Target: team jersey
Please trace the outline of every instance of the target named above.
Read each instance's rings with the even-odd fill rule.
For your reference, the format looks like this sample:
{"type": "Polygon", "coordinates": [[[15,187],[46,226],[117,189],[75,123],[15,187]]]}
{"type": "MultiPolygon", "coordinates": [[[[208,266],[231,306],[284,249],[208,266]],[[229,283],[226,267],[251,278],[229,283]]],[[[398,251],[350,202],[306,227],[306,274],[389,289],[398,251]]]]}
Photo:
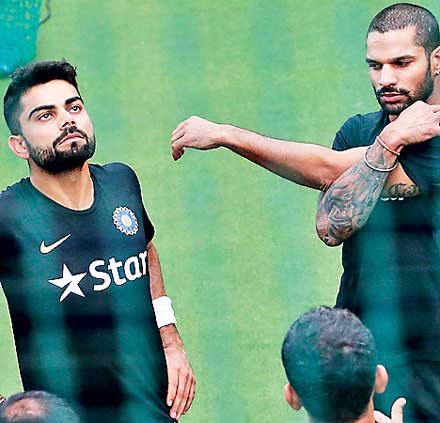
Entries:
{"type": "MultiPolygon", "coordinates": [[[[380,198],[364,227],[344,242],[342,259],[344,269],[336,306],[350,309],[369,327],[375,337],[381,361],[385,364],[391,365],[416,359],[429,360],[440,360],[440,255],[439,236],[440,214],[439,202],[440,184],[440,138],[435,138],[424,143],[405,147],[398,160],[406,173],[423,192],[420,196],[385,201],[380,198]]],[[[337,133],[333,146],[334,150],[343,150],[354,147],[371,145],[376,137],[389,122],[388,115],[384,111],[351,117],[337,133]]]]}
{"type": "Polygon", "coordinates": [[[166,404],[167,375],[164,354],[151,302],[146,245],[153,238],[154,230],[143,206],[139,184],[136,175],[128,166],[116,163],[103,166],[89,165],[94,188],[94,203],[88,210],[76,211],[64,207],[46,197],[33,186],[27,177],[0,194],[0,278],[8,303],[23,385],[26,390],[46,390],[70,401],[79,411],[83,422],[133,422],[160,423],[171,422],[166,404]]]}

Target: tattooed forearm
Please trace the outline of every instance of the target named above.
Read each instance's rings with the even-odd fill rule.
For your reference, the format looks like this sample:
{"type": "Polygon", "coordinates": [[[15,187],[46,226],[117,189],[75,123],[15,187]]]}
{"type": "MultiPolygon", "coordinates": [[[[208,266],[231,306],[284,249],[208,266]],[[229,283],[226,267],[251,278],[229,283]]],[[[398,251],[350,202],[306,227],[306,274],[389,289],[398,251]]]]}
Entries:
{"type": "Polygon", "coordinates": [[[406,198],[420,195],[422,192],[418,186],[413,184],[409,185],[410,184],[398,183],[400,184],[395,184],[385,187],[381,194],[381,199],[385,199],[406,198]]]}
{"type": "MultiPolygon", "coordinates": [[[[319,237],[328,245],[334,246],[340,244],[358,230],[364,226],[379,198],[387,177],[389,173],[373,170],[362,161],[354,165],[338,178],[326,192],[321,194],[318,206],[316,225],[319,237]]],[[[390,155],[379,145],[374,144],[367,152],[367,160],[375,167],[382,169],[389,169],[395,162],[396,158],[390,155]]]]}

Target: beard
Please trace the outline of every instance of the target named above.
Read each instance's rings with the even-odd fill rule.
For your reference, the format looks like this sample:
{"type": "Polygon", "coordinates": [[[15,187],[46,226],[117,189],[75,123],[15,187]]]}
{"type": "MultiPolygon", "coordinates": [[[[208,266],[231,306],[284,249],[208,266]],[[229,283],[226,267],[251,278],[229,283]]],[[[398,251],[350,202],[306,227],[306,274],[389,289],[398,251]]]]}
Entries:
{"type": "Polygon", "coordinates": [[[434,88],[434,80],[431,74],[430,63],[429,65],[423,81],[418,84],[411,94],[411,92],[403,88],[392,87],[383,87],[378,90],[374,89],[376,97],[382,109],[390,115],[398,115],[411,105],[417,101],[426,101],[432,93],[434,88]],[[389,93],[397,93],[406,97],[406,100],[393,104],[384,102],[381,95],[388,92],[389,93]]]}
{"type": "Polygon", "coordinates": [[[28,149],[31,158],[35,163],[39,167],[51,174],[57,174],[74,170],[79,168],[89,159],[93,156],[96,146],[95,136],[90,137],[83,131],[73,126],[64,130],[62,134],[54,140],[51,146],[46,147],[34,146],[24,139],[28,149]],[[72,142],[69,149],[64,150],[60,150],[56,147],[63,141],[65,137],[74,133],[80,134],[84,138],[85,142],[80,145],[75,141],[72,142]]]}

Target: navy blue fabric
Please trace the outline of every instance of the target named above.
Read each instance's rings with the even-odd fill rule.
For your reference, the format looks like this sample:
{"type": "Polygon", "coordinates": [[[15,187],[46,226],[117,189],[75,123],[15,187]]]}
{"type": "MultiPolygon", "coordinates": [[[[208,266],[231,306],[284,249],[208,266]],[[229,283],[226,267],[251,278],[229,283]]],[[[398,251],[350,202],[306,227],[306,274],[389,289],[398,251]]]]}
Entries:
{"type": "Polygon", "coordinates": [[[116,163],[103,166],[91,165],[90,169],[95,191],[95,201],[89,210],[79,211],[67,209],[49,199],[35,189],[27,177],[0,194],[0,279],[8,302],[23,383],[26,390],[46,390],[66,399],[79,411],[83,422],[171,422],[166,404],[167,375],[164,354],[151,302],[146,247],[154,234],[154,229],[143,206],[139,184],[135,173],[126,165],[116,163]],[[47,248],[68,235],[66,239],[50,252],[43,254],[40,249],[42,241],[47,248]]]}

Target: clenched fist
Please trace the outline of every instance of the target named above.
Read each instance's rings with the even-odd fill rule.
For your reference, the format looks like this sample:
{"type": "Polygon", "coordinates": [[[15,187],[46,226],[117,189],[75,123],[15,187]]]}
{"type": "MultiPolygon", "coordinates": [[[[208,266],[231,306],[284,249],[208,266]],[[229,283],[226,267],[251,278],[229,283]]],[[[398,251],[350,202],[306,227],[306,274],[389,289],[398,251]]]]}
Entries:
{"type": "Polygon", "coordinates": [[[174,160],[178,160],[184,153],[184,148],[186,147],[201,150],[208,150],[217,148],[221,145],[221,141],[224,125],[218,124],[196,116],[192,116],[180,123],[172,133],[171,140],[172,153],[174,160]]]}

